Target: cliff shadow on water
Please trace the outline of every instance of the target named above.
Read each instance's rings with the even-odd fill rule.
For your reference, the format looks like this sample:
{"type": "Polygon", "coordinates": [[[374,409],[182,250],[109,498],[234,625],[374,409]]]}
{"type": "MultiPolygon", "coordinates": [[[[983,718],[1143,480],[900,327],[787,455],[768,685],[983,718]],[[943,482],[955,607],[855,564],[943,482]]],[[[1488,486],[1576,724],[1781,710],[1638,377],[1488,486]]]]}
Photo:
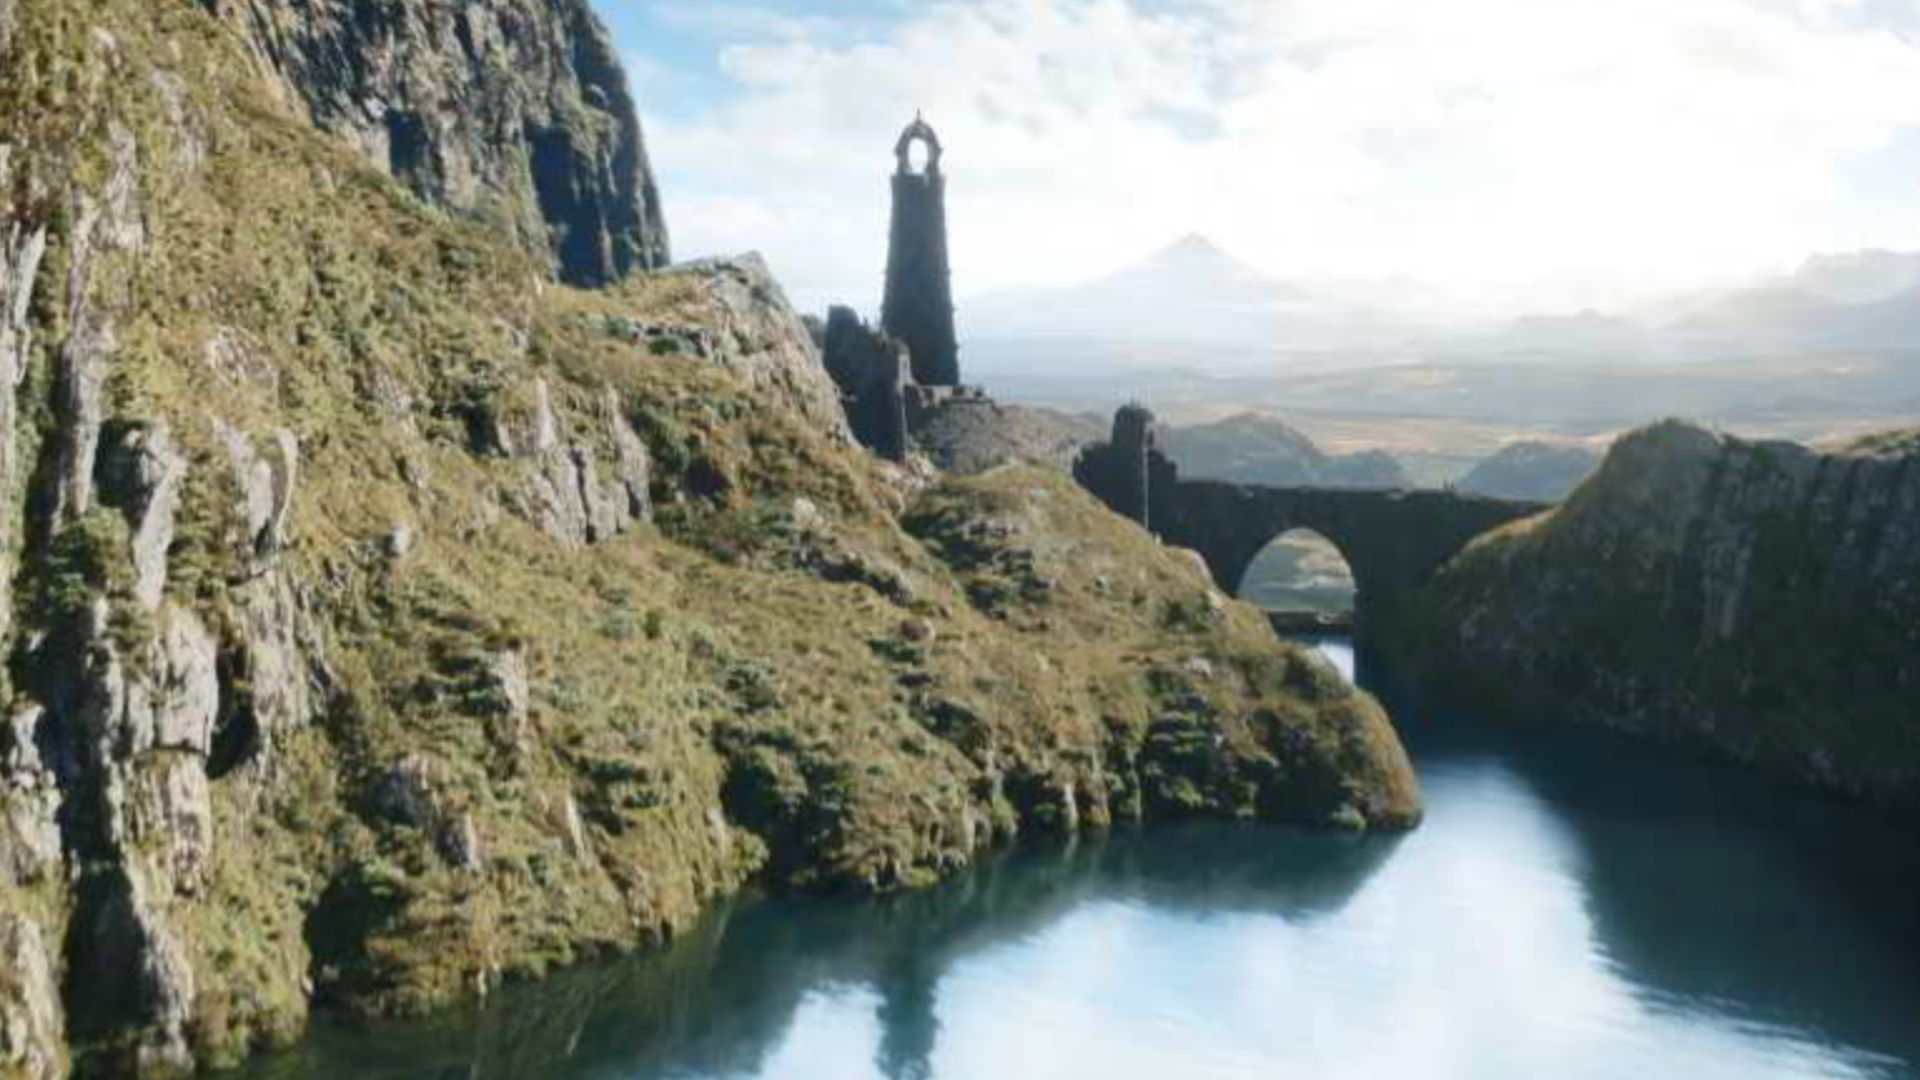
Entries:
{"type": "Polygon", "coordinates": [[[864,899],[755,894],[725,904],[667,949],[510,988],[487,1003],[414,1024],[364,1026],[321,1020],[307,1044],[244,1075],[261,1079],[433,1075],[482,1077],[623,1075],[636,1077],[756,1075],[794,1027],[809,996],[862,986],[874,995],[880,1032],[873,1065],[886,1078],[928,1077],[940,1034],[936,991],[965,958],[1036,938],[1074,911],[1096,903],[1135,906],[1181,918],[1200,919],[1239,914],[1271,916],[1301,927],[1337,913],[1392,856],[1398,835],[1335,834],[1290,828],[1193,823],[1022,843],[931,890],[864,899]]]}
{"type": "Polygon", "coordinates": [[[1445,832],[1461,791],[1493,775],[1545,808],[1569,843],[1596,954],[1625,979],[1646,1008],[1683,1015],[1704,1012],[1733,1016],[1763,1028],[1799,1029],[1829,1045],[1865,1048],[1909,1065],[1920,1060],[1920,1032],[1914,1021],[1920,986],[1920,860],[1914,814],[1876,810],[1835,796],[1790,788],[1703,751],[1692,757],[1605,729],[1495,721],[1430,701],[1378,654],[1359,657],[1359,680],[1388,706],[1431,797],[1428,829],[1445,832]]]}

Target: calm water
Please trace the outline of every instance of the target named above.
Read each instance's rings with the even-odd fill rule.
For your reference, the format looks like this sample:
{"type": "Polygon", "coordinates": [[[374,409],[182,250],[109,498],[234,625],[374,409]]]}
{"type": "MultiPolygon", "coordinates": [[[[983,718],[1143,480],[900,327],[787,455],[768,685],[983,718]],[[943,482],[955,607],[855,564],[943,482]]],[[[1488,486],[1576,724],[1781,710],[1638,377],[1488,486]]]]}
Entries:
{"type": "MultiPolygon", "coordinates": [[[[1007,1078],[1609,1078],[1920,1077],[1920,850],[1912,832],[1840,808],[1763,791],[1731,772],[1668,762],[1604,740],[1559,736],[1550,741],[1422,715],[1401,704],[1395,711],[1421,768],[1430,810],[1426,826],[1405,838],[1367,838],[1248,826],[1175,827],[1015,851],[934,891],[883,902],[762,900],[737,903],[665,953],[510,990],[485,1010],[420,1026],[372,1031],[329,1029],[261,1076],[981,1080],[1007,1078]]],[[[1323,645],[1350,668],[1349,651],[1323,645]]]]}

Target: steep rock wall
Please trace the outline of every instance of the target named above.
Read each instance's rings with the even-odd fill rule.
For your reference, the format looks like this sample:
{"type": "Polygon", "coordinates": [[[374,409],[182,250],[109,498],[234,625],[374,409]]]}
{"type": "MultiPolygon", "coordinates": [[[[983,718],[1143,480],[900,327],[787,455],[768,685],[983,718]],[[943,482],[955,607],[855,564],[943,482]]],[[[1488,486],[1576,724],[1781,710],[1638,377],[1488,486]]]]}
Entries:
{"type": "Polygon", "coordinates": [[[1444,571],[1397,638],[1403,660],[1461,701],[1539,722],[1582,721],[1703,748],[1821,787],[1891,801],[1920,797],[1920,435],[1891,435],[1824,454],[1790,443],[1742,441],[1671,421],[1624,437],[1595,475],[1560,509],[1484,537],[1444,571]]]}
{"type": "Polygon", "coordinates": [[[472,3],[462,0],[204,0],[207,6],[242,32],[289,99],[300,104],[319,127],[345,140],[431,202],[500,219],[535,245],[550,245],[560,279],[575,285],[597,285],[668,262],[668,236],[635,105],[611,40],[585,0],[521,0],[472,3]]]}

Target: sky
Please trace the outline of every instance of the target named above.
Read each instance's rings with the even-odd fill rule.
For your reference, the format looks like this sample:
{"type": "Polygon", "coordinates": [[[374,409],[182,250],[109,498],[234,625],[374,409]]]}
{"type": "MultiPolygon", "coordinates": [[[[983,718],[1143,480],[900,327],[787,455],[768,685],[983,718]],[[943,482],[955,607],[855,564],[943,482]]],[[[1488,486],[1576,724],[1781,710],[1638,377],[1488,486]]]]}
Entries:
{"type": "Polygon", "coordinates": [[[1074,283],[1132,264],[1187,233],[1201,233],[1255,267],[1283,278],[1399,279],[1496,311],[1619,306],[1658,293],[1738,282],[1790,269],[1809,254],[1871,248],[1920,249],[1920,2],[1908,0],[594,0],[628,60],[678,257],[760,250],[803,308],[839,301],[871,312],[881,293],[892,143],[920,109],[944,141],[956,292],[965,297],[1010,288],[1074,283]]]}

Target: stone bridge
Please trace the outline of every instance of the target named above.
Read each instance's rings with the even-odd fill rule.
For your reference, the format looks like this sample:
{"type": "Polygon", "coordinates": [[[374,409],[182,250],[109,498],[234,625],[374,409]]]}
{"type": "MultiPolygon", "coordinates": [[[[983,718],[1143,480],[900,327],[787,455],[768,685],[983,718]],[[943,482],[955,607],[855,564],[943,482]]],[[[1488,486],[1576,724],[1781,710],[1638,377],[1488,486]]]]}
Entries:
{"type": "Polygon", "coordinates": [[[1152,500],[1157,513],[1149,527],[1167,542],[1200,552],[1220,589],[1235,595],[1252,560],[1275,538],[1294,529],[1311,529],[1337,547],[1353,572],[1356,588],[1356,616],[1363,625],[1431,578],[1450,559],[1480,534],[1543,509],[1539,506],[1439,491],[1393,491],[1263,487],[1211,481],[1179,480],[1168,493],[1152,500]]]}
{"type": "Polygon", "coordinates": [[[1174,466],[1154,446],[1151,413],[1131,405],[1116,415],[1113,441],[1087,449],[1075,466],[1076,479],[1118,512],[1137,520],[1168,543],[1198,551],[1219,587],[1233,596],[1255,556],[1278,536],[1296,529],[1312,529],[1337,547],[1353,572],[1356,588],[1356,617],[1361,626],[1386,618],[1403,598],[1423,584],[1474,538],[1497,527],[1542,511],[1546,506],[1433,490],[1402,491],[1272,487],[1180,478],[1174,466]]]}

